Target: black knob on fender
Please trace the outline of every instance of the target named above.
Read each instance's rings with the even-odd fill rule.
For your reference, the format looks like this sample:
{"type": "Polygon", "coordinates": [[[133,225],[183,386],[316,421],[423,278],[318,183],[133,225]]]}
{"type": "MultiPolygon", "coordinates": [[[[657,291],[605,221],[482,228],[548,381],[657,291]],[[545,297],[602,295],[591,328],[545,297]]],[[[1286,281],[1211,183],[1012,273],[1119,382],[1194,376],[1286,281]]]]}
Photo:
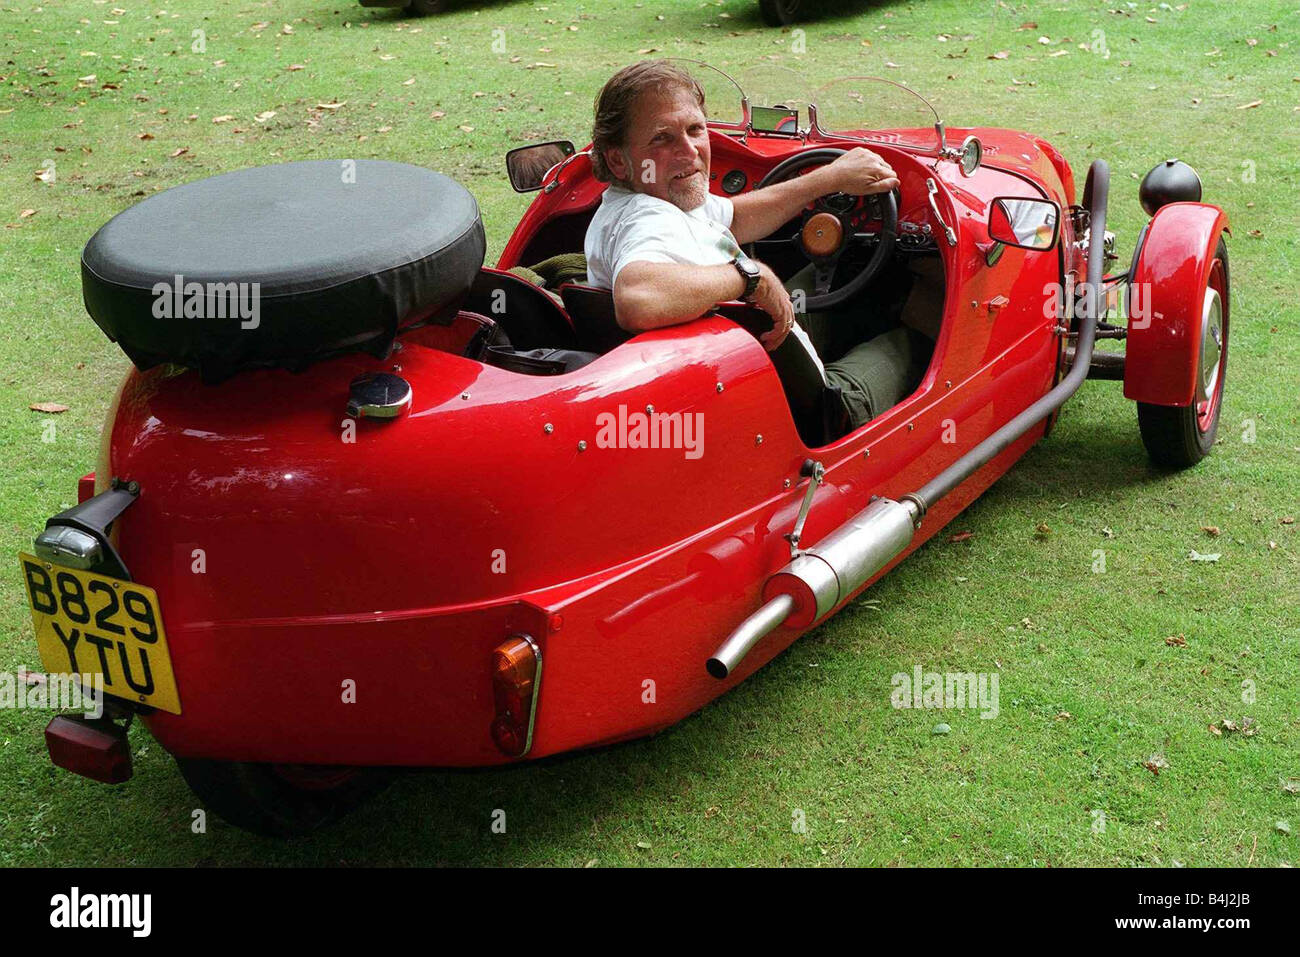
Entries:
{"type": "Polygon", "coordinates": [[[1191,166],[1176,159],[1170,159],[1152,169],[1142,181],[1139,191],[1140,203],[1148,215],[1153,215],[1161,206],[1174,202],[1199,202],[1202,197],[1202,183],[1197,173],[1191,166]]]}

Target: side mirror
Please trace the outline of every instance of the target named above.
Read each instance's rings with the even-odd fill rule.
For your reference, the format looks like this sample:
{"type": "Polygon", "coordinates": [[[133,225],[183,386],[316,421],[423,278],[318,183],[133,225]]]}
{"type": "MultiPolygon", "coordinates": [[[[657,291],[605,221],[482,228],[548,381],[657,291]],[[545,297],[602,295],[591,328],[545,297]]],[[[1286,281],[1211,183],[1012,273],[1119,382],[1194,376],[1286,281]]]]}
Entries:
{"type": "Polygon", "coordinates": [[[1055,245],[1059,234],[1060,222],[1060,211],[1057,204],[1049,200],[1017,197],[1000,197],[993,201],[988,224],[988,232],[991,239],[1008,246],[1043,251],[1052,249],[1055,245]]]}
{"type": "Polygon", "coordinates": [[[557,165],[575,153],[574,143],[566,140],[549,142],[516,148],[508,152],[505,158],[508,177],[514,190],[522,193],[539,189],[548,172],[557,165]]]}

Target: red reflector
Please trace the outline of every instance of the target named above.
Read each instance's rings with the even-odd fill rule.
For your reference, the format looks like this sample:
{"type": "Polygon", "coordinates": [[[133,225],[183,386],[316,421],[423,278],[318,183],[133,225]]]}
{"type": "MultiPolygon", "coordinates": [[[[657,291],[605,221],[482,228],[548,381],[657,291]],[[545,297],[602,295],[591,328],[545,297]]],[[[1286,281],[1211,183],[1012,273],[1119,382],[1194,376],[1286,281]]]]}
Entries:
{"type": "Polygon", "coordinates": [[[495,716],[491,726],[493,740],[502,752],[515,757],[524,755],[530,749],[536,706],[536,694],[541,675],[541,654],[536,644],[528,636],[516,635],[492,652],[492,678],[495,707],[495,716]]]}
{"type": "Polygon", "coordinates": [[[95,472],[92,471],[81,477],[78,482],[78,502],[81,503],[86,501],[94,496],[95,472]]]}
{"type": "Polygon", "coordinates": [[[126,730],[105,719],[87,719],[81,714],[55,716],[45,730],[47,748],[54,765],[103,783],[115,784],[124,782],[132,776],[133,771],[126,730]]]}

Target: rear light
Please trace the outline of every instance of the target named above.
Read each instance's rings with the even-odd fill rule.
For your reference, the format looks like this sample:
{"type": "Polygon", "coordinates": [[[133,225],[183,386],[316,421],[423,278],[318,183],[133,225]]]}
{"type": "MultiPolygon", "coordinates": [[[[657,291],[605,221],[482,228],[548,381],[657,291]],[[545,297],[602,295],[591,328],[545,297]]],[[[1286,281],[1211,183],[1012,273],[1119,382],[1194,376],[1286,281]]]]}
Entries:
{"type": "Polygon", "coordinates": [[[45,735],[47,748],[54,765],[103,783],[115,784],[124,782],[132,776],[133,770],[126,729],[105,718],[91,719],[79,714],[57,715],[46,728],[45,735]]]}
{"type": "Polygon", "coordinates": [[[495,716],[491,726],[493,740],[502,752],[513,757],[523,756],[531,747],[538,688],[541,680],[542,662],[540,650],[534,641],[526,635],[515,635],[492,652],[492,679],[495,707],[495,716]]]}

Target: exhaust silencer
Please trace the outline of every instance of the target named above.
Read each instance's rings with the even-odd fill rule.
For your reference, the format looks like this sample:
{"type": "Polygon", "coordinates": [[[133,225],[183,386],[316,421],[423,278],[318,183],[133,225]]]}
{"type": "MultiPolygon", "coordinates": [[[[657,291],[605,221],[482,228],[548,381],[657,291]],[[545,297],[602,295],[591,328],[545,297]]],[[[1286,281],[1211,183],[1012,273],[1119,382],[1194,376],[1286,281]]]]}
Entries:
{"type": "Polygon", "coordinates": [[[764,604],[737,627],[706,663],[708,673],[719,680],[727,677],[759,641],[780,625],[803,629],[830,612],[905,549],[915,535],[916,505],[878,498],[815,546],[798,554],[791,562],[768,579],[763,590],[764,604]]]}

